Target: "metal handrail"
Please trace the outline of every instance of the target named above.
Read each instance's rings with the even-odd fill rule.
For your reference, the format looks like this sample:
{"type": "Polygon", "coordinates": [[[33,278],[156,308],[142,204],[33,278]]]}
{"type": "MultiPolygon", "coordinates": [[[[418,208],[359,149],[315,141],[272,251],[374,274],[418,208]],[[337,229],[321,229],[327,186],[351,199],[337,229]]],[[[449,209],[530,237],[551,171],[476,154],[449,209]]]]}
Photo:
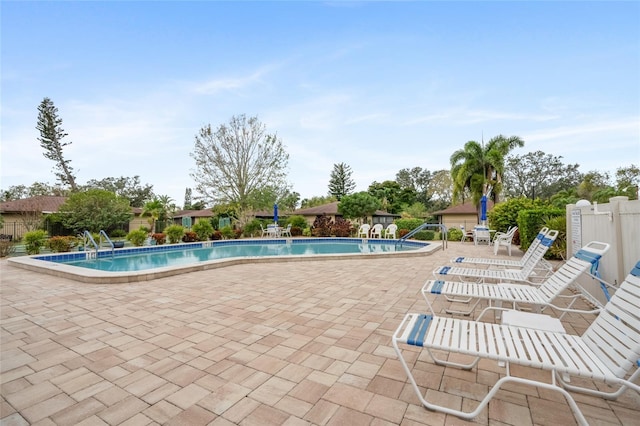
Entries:
{"type": "Polygon", "coordinates": [[[402,245],[402,243],[415,234],[420,231],[424,229],[432,227],[436,227],[441,229],[441,234],[443,238],[443,250],[447,248],[448,242],[448,232],[446,226],[443,224],[437,224],[423,223],[408,233],[397,240],[395,245],[398,246],[398,244],[402,245]]]}
{"type": "Polygon", "coordinates": [[[85,230],[82,235],[83,241],[83,251],[86,251],[86,247],[88,242],[92,243],[97,253],[98,249],[99,251],[99,246],[96,242],[91,234],[88,230],[85,230]]]}
{"type": "Polygon", "coordinates": [[[105,231],[101,229],[99,234],[100,236],[100,246],[102,246],[102,239],[103,235],[104,237],[107,243],[108,242],[112,249],[113,251],[115,247],[114,244],[107,235],[105,231]]]}

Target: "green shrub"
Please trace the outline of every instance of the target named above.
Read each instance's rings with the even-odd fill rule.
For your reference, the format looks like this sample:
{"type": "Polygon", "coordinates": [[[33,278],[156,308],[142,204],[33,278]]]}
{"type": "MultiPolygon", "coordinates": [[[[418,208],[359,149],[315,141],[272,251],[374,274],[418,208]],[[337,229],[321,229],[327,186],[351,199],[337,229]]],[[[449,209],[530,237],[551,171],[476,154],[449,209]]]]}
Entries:
{"type": "Polygon", "coordinates": [[[148,234],[145,230],[141,228],[141,229],[131,231],[127,234],[126,239],[131,242],[134,246],[142,246],[144,243],[146,239],[148,234]]]}
{"type": "Polygon", "coordinates": [[[210,221],[206,220],[198,220],[192,227],[192,231],[195,232],[199,241],[207,241],[211,235],[215,231],[210,221]]]}
{"type": "Polygon", "coordinates": [[[422,230],[415,233],[412,238],[418,240],[425,241],[429,241],[433,240],[435,236],[435,232],[431,230],[422,230]]]}
{"type": "Polygon", "coordinates": [[[127,234],[125,230],[121,229],[114,229],[110,234],[110,238],[122,238],[126,237],[127,234]]]}
{"type": "Polygon", "coordinates": [[[261,236],[262,231],[261,227],[262,225],[262,221],[254,218],[253,220],[252,220],[244,226],[243,231],[244,235],[248,237],[261,236]]]}
{"type": "Polygon", "coordinates": [[[539,208],[519,211],[518,219],[518,227],[519,241],[514,240],[514,243],[518,244],[519,243],[521,250],[526,251],[542,227],[545,226],[546,221],[551,218],[560,216],[564,219],[566,215],[566,210],[552,207],[543,207],[539,208]]]}
{"type": "Polygon", "coordinates": [[[221,234],[224,239],[231,239],[235,237],[234,231],[231,226],[227,225],[228,226],[225,226],[219,230],[221,234]]]}
{"type": "Polygon", "coordinates": [[[27,254],[39,254],[41,249],[44,245],[47,237],[47,233],[43,230],[36,230],[34,231],[30,231],[24,234],[23,240],[27,254]]]}
{"type": "Polygon", "coordinates": [[[507,232],[510,227],[515,226],[520,226],[518,216],[520,211],[525,210],[530,210],[543,207],[544,203],[539,200],[532,200],[525,197],[518,197],[498,204],[487,214],[490,228],[500,232],[507,232]]]}
{"type": "Polygon", "coordinates": [[[185,228],[181,225],[176,224],[168,226],[163,232],[166,234],[170,244],[176,244],[182,240],[185,233],[185,228]]]}
{"type": "Polygon", "coordinates": [[[152,239],[156,241],[156,245],[163,245],[166,241],[166,234],[162,233],[155,233],[151,235],[152,239]]]}
{"type": "Polygon", "coordinates": [[[304,229],[308,227],[308,225],[307,221],[305,217],[301,215],[293,215],[293,216],[288,217],[287,224],[291,224],[293,230],[293,227],[297,227],[301,229],[304,229]]]}
{"type": "Polygon", "coordinates": [[[546,258],[560,260],[565,258],[567,250],[567,241],[566,218],[563,214],[563,216],[550,217],[545,221],[544,226],[558,231],[558,235],[552,246],[549,249],[546,258]]]}
{"type": "Polygon", "coordinates": [[[399,231],[401,229],[407,230],[408,232],[418,227],[424,223],[424,219],[410,218],[401,218],[403,219],[398,219],[394,222],[398,227],[399,231]]]}
{"type": "MultiPolygon", "coordinates": [[[[307,237],[311,237],[312,235],[311,228],[306,227],[308,228],[303,228],[302,233],[303,236],[307,237]]],[[[293,234],[293,230],[294,228],[292,226],[292,236],[293,234]]]]}
{"type": "Polygon", "coordinates": [[[457,228],[449,228],[447,233],[447,237],[449,241],[460,241],[462,238],[462,230],[461,230],[457,228]]]}
{"type": "Polygon", "coordinates": [[[55,236],[48,239],[45,244],[51,251],[56,252],[70,252],[73,248],[77,246],[78,241],[76,237],[70,236],[55,236]]]}

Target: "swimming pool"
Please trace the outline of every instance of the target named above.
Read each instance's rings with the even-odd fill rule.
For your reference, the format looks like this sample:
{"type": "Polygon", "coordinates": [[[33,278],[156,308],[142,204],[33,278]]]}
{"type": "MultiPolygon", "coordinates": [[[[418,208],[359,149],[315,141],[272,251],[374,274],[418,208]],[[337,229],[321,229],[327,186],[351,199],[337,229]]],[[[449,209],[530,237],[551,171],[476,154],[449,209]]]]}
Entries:
{"type": "Polygon", "coordinates": [[[76,252],[13,258],[9,260],[16,266],[90,283],[121,283],[150,280],[157,278],[236,264],[272,261],[301,261],[320,260],[332,258],[347,259],[356,256],[376,256],[421,255],[434,249],[437,245],[416,241],[404,241],[402,245],[397,245],[395,240],[367,240],[347,238],[297,238],[291,239],[229,240],[118,249],[103,249],[97,253],[93,252],[76,252]]]}

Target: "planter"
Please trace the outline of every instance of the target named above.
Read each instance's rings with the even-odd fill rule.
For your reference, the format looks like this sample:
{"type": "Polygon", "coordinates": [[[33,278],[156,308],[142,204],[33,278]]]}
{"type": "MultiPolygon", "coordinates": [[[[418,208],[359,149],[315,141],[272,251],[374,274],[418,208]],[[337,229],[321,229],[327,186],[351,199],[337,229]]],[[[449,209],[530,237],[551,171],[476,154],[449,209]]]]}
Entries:
{"type": "Polygon", "coordinates": [[[112,241],[114,249],[115,248],[123,248],[125,243],[124,241],[112,241]]]}

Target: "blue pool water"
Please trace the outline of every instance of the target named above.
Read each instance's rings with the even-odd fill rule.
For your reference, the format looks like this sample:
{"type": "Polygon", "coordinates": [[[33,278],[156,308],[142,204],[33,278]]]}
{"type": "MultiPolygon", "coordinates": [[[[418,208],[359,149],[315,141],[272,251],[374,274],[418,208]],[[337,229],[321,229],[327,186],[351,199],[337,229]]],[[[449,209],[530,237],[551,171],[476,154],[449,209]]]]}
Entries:
{"type": "Polygon", "coordinates": [[[235,240],[173,245],[168,245],[116,250],[101,250],[96,259],[87,259],[87,253],[81,252],[38,257],[38,259],[79,267],[112,272],[126,272],[141,271],[169,267],[177,267],[215,260],[243,257],[255,257],[307,255],[375,253],[386,253],[419,249],[425,247],[425,243],[407,241],[398,246],[395,240],[370,240],[366,242],[359,239],[295,239],[290,241],[282,240],[239,241],[235,240]]]}

